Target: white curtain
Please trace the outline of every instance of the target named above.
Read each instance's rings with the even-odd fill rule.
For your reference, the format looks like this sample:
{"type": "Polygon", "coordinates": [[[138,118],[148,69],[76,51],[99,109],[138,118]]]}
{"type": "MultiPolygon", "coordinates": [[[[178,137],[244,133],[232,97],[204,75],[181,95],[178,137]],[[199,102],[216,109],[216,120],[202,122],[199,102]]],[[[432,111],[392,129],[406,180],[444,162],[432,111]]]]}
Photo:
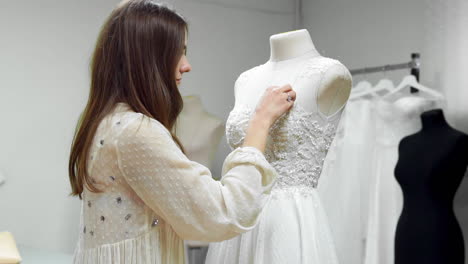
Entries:
{"type": "MultiPolygon", "coordinates": [[[[464,0],[427,0],[426,5],[422,10],[426,10],[425,17],[426,21],[425,26],[425,47],[422,54],[424,69],[422,75],[423,83],[426,83],[432,87],[439,89],[447,97],[447,109],[446,116],[449,122],[453,127],[468,134],[468,15],[468,1],[464,0]]],[[[463,230],[465,241],[465,248],[466,264],[468,263],[468,176],[467,174],[459,189],[455,198],[454,208],[458,220],[463,230]]]]}

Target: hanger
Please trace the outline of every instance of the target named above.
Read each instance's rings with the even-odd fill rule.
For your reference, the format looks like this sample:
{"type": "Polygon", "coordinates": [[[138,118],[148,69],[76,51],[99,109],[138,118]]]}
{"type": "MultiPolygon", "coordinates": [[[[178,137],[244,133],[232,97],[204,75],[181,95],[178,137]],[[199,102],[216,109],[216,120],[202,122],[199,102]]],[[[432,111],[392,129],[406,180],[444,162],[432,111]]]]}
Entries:
{"type": "Polygon", "coordinates": [[[406,88],[413,87],[417,89],[421,92],[424,92],[430,95],[436,99],[442,99],[445,97],[439,92],[438,92],[433,89],[426,87],[419,83],[413,75],[409,75],[404,77],[402,81],[397,87],[387,94],[383,96],[383,98],[387,98],[394,94],[395,94],[401,91],[406,88]]]}
{"type": "MultiPolygon", "coordinates": [[[[386,71],[384,66],[383,71],[384,78],[382,79],[372,88],[372,86],[368,89],[361,91],[357,92],[352,98],[363,97],[361,96],[371,95],[377,97],[381,97],[381,95],[377,92],[384,91],[388,93],[395,88],[395,87],[392,81],[386,78],[386,71]]],[[[369,81],[367,83],[370,85],[369,81]]]]}
{"type": "Polygon", "coordinates": [[[376,93],[380,91],[385,91],[388,93],[395,89],[395,87],[392,81],[388,79],[381,79],[374,87],[372,90],[372,91],[375,95],[379,96],[380,95],[376,93]]]}
{"type": "Polygon", "coordinates": [[[357,92],[361,92],[362,91],[371,89],[372,87],[371,83],[365,80],[362,81],[361,81],[356,85],[354,86],[353,91],[357,92]]]}
{"type": "Polygon", "coordinates": [[[354,86],[351,92],[349,100],[350,99],[352,99],[360,97],[362,93],[368,91],[372,89],[372,85],[370,82],[363,80],[365,81],[361,81],[355,86],[354,86]]]}
{"type": "Polygon", "coordinates": [[[383,91],[385,91],[387,94],[392,91],[395,87],[392,81],[388,79],[381,79],[373,88],[364,90],[362,92],[360,91],[354,94],[351,98],[354,98],[370,95],[378,97],[382,97],[381,96],[378,92],[383,91]]]}
{"type": "Polygon", "coordinates": [[[363,96],[361,95],[367,91],[369,91],[372,89],[372,85],[370,82],[366,81],[360,81],[351,91],[351,96],[350,94],[349,99],[353,99],[363,96]]]}

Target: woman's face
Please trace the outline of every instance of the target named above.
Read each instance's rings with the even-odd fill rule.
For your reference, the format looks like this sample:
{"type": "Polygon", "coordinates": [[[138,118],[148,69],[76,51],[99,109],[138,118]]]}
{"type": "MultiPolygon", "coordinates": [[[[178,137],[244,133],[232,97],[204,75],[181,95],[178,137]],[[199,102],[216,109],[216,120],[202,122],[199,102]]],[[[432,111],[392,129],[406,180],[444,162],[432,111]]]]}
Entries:
{"type": "Polygon", "coordinates": [[[185,42],[183,54],[180,59],[176,68],[176,72],[175,74],[176,80],[176,84],[179,85],[180,85],[182,77],[182,75],[186,72],[190,72],[191,68],[191,65],[190,65],[186,56],[187,36],[185,39],[185,42]]]}

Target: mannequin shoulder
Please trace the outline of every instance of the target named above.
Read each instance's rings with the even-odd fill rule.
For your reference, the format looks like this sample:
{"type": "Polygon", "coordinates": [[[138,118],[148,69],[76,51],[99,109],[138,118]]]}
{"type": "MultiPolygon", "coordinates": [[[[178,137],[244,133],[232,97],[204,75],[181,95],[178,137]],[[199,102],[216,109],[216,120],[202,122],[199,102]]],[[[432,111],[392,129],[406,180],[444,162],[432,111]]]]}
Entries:
{"type": "MultiPolygon", "coordinates": [[[[352,78],[350,73],[346,66],[338,60],[326,57],[322,57],[317,59],[316,64],[321,67],[321,73],[325,75],[332,76],[336,76],[344,79],[348,79],[351,80],[352,78]]],[[[312,59],[311,62],[313,61],[312,59]]]]}
{"type": "Polygon", "coordinates": [[[340,106],[345,104],[349,97],[352,86],[352,79],[348,69],[340,62],[336,60],[328,58],[323,58],[320,63],[321,67],[321,73],[317,96],[317,103],[319,108],[323,113],[332,114],[332,112],[339,110],[331,107],[335,105],[340,106]]]}
{"type": "Polygon", "coordinates": [[[308,59],[305,64],[303,71],[300,77],[305,78],[313,78],[318,74],[323,78],[329,79],[330,78],[339,78],[351,82],[352,78],[350,73],[348,69],[339,61],[335,59],[319,56],[321,57],[316,57],[308,59]]]}
{"type": "Polygon", "coordinates": [[[218,127],[222,127],[224,126],[224,122],[219,118],[216,116],[211,114],[211,116],[210,121],[212,125],[218,127]]]}
{"type": "Polygon", "coordinates": [[[243,72],[239,75],[235,82],[234,87],[234,95],[236,99],[238,97],[238,93],[248,82],[252,77],[256,75],[256,74],[259,70],[261,66],[262,65],[258,65],[243,72]]]}
{"type": "Polygon", "coordinates": [[[342,85],[351,88],[352,84],[352,77],[349,70],[344,64],[337,60],[329,58],[324,57],[319,59],[319,63],[321,67],[322,83],[325,85],[339,81],[342,85]]]}
{"type": "Polygon", "coordinates": [[[261,65],[258,65],[243,72],[239,75],[235,82],[235,87],[243,87],[251,77],[255,75],[260,69],[261,65]]]}

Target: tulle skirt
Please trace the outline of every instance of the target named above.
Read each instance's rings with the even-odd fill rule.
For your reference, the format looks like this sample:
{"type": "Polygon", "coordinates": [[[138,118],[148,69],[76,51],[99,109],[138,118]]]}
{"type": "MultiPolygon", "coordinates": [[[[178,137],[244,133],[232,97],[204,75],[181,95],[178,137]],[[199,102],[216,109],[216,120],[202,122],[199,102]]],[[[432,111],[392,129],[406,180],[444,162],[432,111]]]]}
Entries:
{"type": "Polygon", "coordinates": [[[338,262],[327,218],[317,191],[310,187],[293,187],[285,189],[274,189],[270,200],[262,212],[261,218],[257,226],[253,229],[232,239],[223,242],[211,243],[208,251],[206,264],[236,263],[249,264],[282,264],[287,263],[302,264],[337,264],[338,262]]]}

